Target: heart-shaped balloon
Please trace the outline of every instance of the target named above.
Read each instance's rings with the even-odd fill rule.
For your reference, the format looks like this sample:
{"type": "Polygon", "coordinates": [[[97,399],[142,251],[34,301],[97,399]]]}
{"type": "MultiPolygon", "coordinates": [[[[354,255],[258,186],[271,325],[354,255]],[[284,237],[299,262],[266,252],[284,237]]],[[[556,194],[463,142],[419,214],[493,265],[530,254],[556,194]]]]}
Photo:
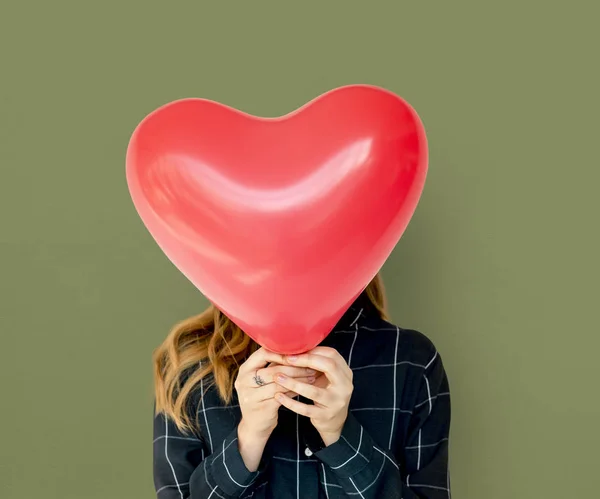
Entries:
{"type": "Polygon", "coordinates": [[[384,264],[412,217],[424,185],[427,168],[427,143],[422,123],[413,108],[400,97],[384,89],[367,85],[352,85],[331,90],[291,113],[277,118],[255,117],[210,100],[194,98],[179,100],[160,107],[145,118],[134,131],[127,152],[127,179],[132,199],[140,217],[164,253],[201,292],[260,345],[283,354],[304,352],[320,343],[384,264]]]}

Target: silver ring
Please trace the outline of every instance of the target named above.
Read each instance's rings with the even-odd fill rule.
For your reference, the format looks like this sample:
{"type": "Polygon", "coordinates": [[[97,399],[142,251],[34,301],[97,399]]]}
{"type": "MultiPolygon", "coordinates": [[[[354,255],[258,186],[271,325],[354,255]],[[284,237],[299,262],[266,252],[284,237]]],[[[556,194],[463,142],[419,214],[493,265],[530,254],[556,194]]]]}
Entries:
{"type": "Polygon", "coordinates": [[[262,386],[266,384],[264,380],[260,377],[257,370],[253,378],[257,386],[262,386]]]}

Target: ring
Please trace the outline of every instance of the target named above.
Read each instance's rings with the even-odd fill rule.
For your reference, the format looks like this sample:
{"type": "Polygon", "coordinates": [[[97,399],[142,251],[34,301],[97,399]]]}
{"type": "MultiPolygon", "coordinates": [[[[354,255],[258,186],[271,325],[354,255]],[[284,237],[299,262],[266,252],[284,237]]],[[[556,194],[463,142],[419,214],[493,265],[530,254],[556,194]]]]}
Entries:
{"type": "Polygon", "coordinates": [[[258,370],[257,370],[253,378],[257,386],[262,386],[266,384],[264,380],[258,375],[258,370]]]}

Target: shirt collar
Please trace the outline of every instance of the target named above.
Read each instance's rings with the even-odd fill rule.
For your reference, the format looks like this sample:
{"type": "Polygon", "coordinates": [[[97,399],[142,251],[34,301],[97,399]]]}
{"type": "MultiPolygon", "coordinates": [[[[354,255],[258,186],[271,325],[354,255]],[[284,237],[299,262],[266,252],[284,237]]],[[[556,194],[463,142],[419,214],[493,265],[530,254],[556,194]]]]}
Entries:
{"type": "Polygon", "coordinates": [[[347,330],[356,328],[367,315],[372,310],[373,306],[370,301],[365,292],[363,292],[346,311],[334,329],[334,331],[341,330],[347,330]]]}

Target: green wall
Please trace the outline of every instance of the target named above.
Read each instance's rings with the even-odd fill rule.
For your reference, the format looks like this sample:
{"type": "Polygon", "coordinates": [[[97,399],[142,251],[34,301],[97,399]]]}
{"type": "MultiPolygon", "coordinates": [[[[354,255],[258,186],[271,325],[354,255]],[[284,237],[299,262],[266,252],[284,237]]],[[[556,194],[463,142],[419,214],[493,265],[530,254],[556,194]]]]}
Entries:
{"type": "Polygon", "coordinates": [[[384,270],[396,322],[423,330],[436,344],[444,357],[453,393],[451,464],[454,497],[458,499],[589,498],[597,493],[600,407],[598,400],[598,196],[598,9],[592,1],[313,1],[226,2],[88,1],[6,2],[0,3],[0,301],[0,381],[1,385],[0,498],[5,499],[110,499],[152,497],[151,460],[151,353],[175,321],[200,311],[206,303],[161,253],[140,222],[129,199],[124,176],[124,154],[131,131],[148,112],[169,101],[194,95],[214,99],[256,114],[271,116],[285,113],[329,89],[352,82],[382,85],[406,98],[421,114],[430,140],[430,172],[423,198],[410,226],[384,270]]]}

